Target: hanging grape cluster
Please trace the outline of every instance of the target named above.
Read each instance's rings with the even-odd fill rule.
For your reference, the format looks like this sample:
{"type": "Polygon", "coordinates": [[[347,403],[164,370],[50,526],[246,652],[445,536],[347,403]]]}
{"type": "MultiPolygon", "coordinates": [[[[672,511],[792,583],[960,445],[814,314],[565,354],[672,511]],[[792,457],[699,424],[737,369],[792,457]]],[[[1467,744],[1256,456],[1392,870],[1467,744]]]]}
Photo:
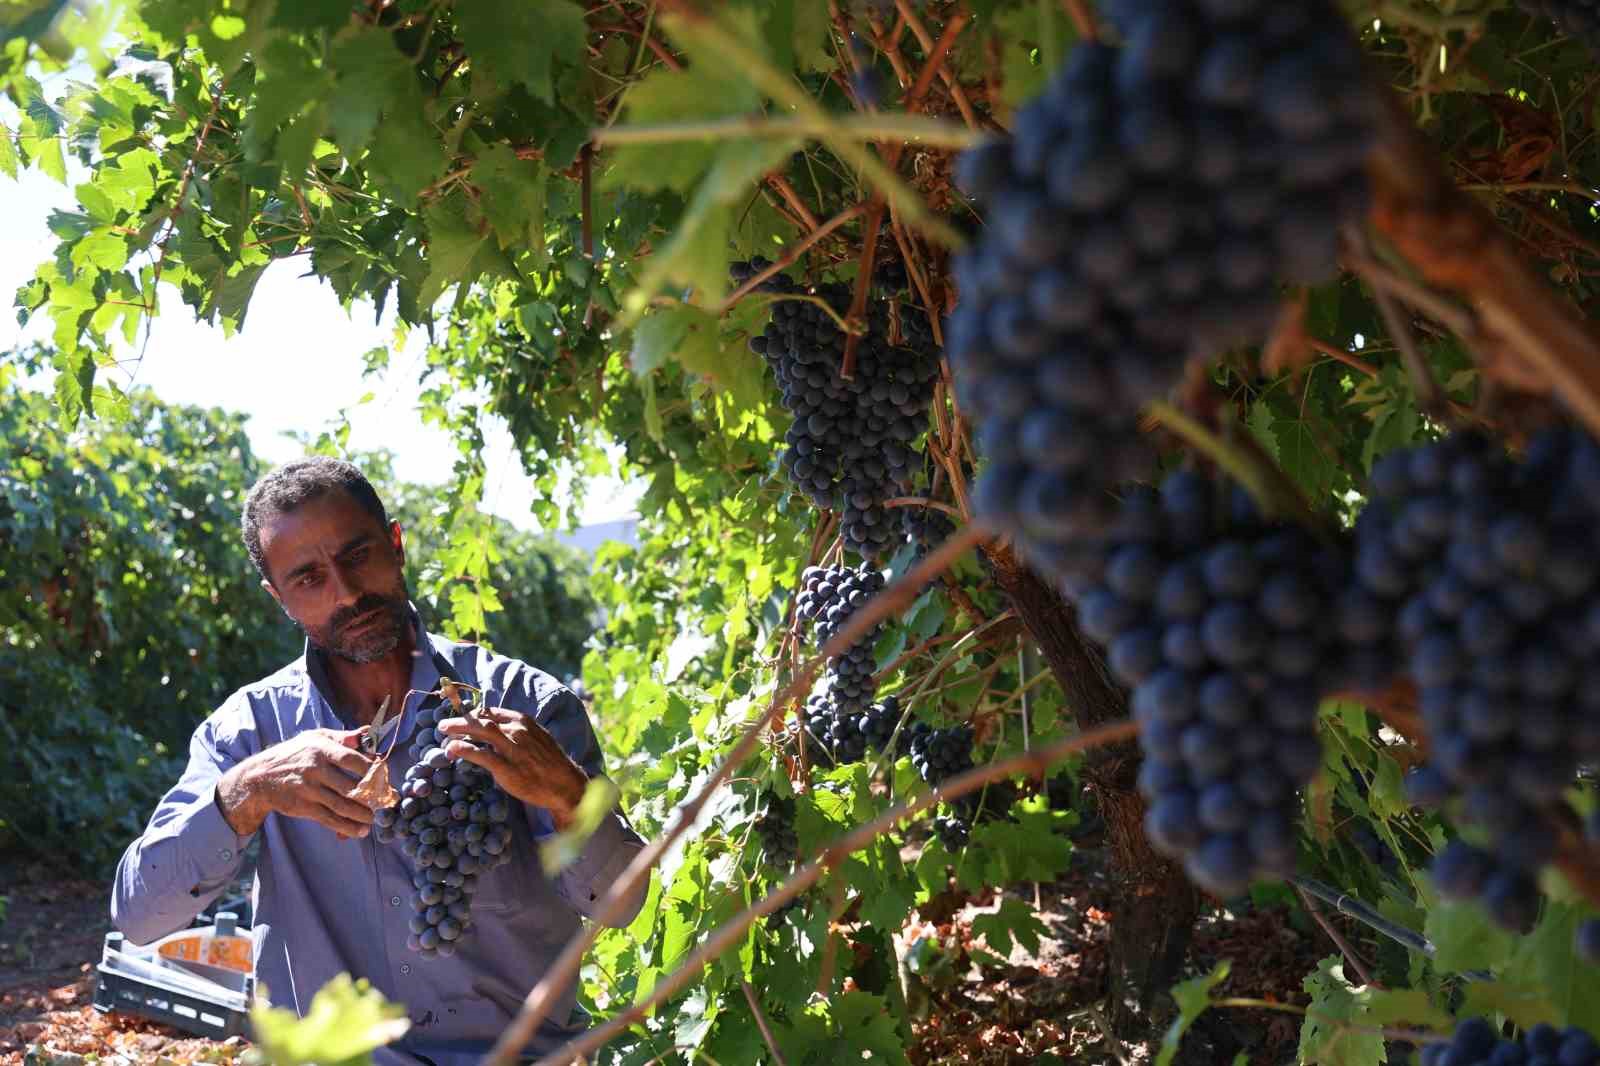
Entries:
{"type": "Polygon", "coordinates": [[[974,733],[970,725],[962,725],[946,729],[936,729],[922,722],[918,722],[911,728],[909,746],[912,764],[924,781],[936,788],[948,779],[974,767],[973,752],[974,733]]]}
{"type": "Polygon", "coordinates": [[[1473,1018],[1460,1023],[1448,1042],[1428,1044],[1422,1048],[1419,1058],[1421,1066],[1540,1066],[1600,1066],[1600,1045],[1591,1034],[1574,1026],[1558,1029],[1546,1023],[1536,1023],[1515,1040],[1501,1038],[1493,1025],[1483,1019],[1473,1018]]]}
{"type": "Polygon", "coordinates": [[[1600,57],[1600,3],[1595,0],[1518,0],[1518,6],[1530,14],[1548,19],[1555,24],[1557,29],[1580,42],[1595,56],[1600,57]]]}
{"type": "MultiPolygon", "coordinates": [[[[802,587],[795,604],[800,617],[813,622],[815,641],[819,647],[826,645],[854,612],[885,587],[885,575],[866,562],[857,567],[807,567],[801,574],[802,587]]],[[[830,702],[842,711],[858,712],[871,702],[876,692],[874,647],[883,629],[877,625],[842,653],[829,659],[825,678],[830,702]]]]}
{"type": "Polygon", "coordinates": [[[1078,47],[1041,95],[1018,112],[1011,136],[963,156],[957,179],[986,211],[982,238],[955,265],[961,300],[948,325],[947,340],[962,410],[975,420],[978,449],[988,462],[974,494],[978,513],[1017,538],[1026,559],[1056,577],[1069,570],[1076,541],[1109,525],[1116,511],[1110,490],[1150,472],[1151,456],[1135,425],[1142,405],[1172,388],[1186,363],[1264,336],[1276,315],[1278,281],[1328,278],[1334,270],[1340,224],[1363,209],[1368,189],[1362,167],[1375,136],[1378,102],[1363,80],[1360,51],[1333,5],[1315,0],[1290,4],[1253,0],[1215,0],[1194,4],[1123,0],[1111,9],[1127,43],[1118,49],[1092,42],[1078,47]]]}
{"type": "Polygon", "coordinates": [[[794,826],[795,804],[791,797],[781,797],[771,793],[762,793],[762,812],[755,821],[754,829],[762,844],[766,860],[775,867],[786,868],[792,866],[798,856],[798,836],[794,826]]]}
{"type": "Polygon", "coordinates": [[[1357,577],[1365,590],[1391,607],[1406,671],[1418,686],[1420,708],[1430,736],[1430,764],[1407,779],[1412,800],[1432,806],[1459,797],[1461,818],[1488,834],[1487,849],[1456,841],[1436,858],[1434,876],[1442,894],[1480,898],[1494,918],[1509,929],[1526,929],[1538,914],[1537,871],[1557,853],[1558,831],[1550,816],[1581,762],[1600,758],[1600,675],[1592,665],[1600,648],[1600,450],[1580,433],[1556,430],[1534,440],[1522,462],[1514,462],[1485,439],[1464,433],[1433,445],[1389,456],[1373,469],[1373,521],[1358,526],[1357,577]]]}
{"type": "Polygon", "coordinates": [[[449,738],[435,730],[438,722],[454,713],[466,713],[474,707],[469,693],[464,693],[461,710],[427,709],[417,715],[417,730],[409,751],[415,761],[404,776],[398,805],[375,812],[376,840],[386,844],[400,838],[402,851],[414,865],[409,948],[427,958],[454,956],[460,939],[472,929],[471,902],[482,876],[510,860],[512,802],[485,769],[464,760],[452,759],[441,747],[449,738]]]}
{"type": "Polygon", "coordinates": [[[1130,687],[1144,758],[1138,785],[1149,804],[1146,831],[1159,849],[1183,860],[1193,881],[1223,897],[1242,891],[1254,876],[1281,876],[1293,871],[1295,795],[1319,770],[1321,755],[1314,725],[1335,638],[1319,617],[1342,568],[1341,556],[1301,531],[1263,522],[1244,495],[1181,471],[1168,478],[1159,494],[1142,488],[1130,494],[1102,548],[1097,579],[1090,573],[1078,607],[1085,632],[1108,647],[1111,670],[1130,687]]]}
{"type": "MultiPolygon", "coordinates": [[[[809,697],[802,713],[808,735],[819,745],[825,757],[824,764],[841,765],[864,760],[869,751],[882,753],[887,750],[900,718],[898,699],[892,695],[861,710],[842,707],[825,694],[816,694],[809,697]]],[[[895,756],[908,751],[910,732],[904,729],[895,743],[895,756]]]]}
{"type": "MultiPolygon", "coordinates": [[[[762,355],[774,372],[786,408],[794,415],[781,465],[793,484],[818,507],[841,510],[841,535],[847,548],[870,560],[887,555],[902,536],[884,502],[914,491],[914,442],[923,434],[940,364],[929,321],[923,311],[899,302],[879,302],[872,307],[866,333],[857,343],[852,378],[841,376],[847,336],[835,319],[848,313],[852,294],[846,285],[825,284],[810,292],[781,273],[761,284],[761,292],[812,298],[775,301],[767,328],[749,341],[752,350],[762,355]],[[826,304],[835,314],[831,315],[813,300],[826,304]],[[898,330],[900,343],[891,342],[898,330]]],[[[732,265],[732,278],[741,284],[771,265],[766,260],[756,259],[732,265]]]]}

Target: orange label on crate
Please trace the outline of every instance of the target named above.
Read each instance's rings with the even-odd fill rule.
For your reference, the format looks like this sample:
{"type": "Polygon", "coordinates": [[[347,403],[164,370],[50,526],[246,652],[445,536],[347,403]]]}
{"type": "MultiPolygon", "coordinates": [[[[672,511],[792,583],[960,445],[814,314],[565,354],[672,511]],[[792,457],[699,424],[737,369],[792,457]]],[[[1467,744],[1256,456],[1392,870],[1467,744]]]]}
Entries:
{"type": "Polygon", "coordinates": [[[251,972],[252,941],[248,938],[233,936],[213,937],[210,943],[206,961],[209,965],[246,974],[251,972]]]}
{"type": "Polygon", "coordinates": [[[196,936],[183,938],[162,944],[159,949],[159,953],[164,957],[181,961],[198,962],[201,957],[201,937],[196,936]]]}

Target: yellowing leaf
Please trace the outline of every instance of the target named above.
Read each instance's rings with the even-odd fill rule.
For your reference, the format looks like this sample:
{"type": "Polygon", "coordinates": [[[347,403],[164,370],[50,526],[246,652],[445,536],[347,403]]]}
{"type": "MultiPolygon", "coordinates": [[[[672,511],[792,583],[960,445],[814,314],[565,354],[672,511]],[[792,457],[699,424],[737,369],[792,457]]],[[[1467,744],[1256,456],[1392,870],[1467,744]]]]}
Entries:
{"type": "Polygon", "coordinates": [[[348,973],[341,973],[317,991],[304,1018],[297,1018],[292,1010],[258,1005],[251,1010],[252,1034],[268,1062],[276,1066],[307,1066],[314,1063],[323,1066],[370,1061],[371,1052],[401,1037],[411,1026],[403,1005],[389,1002],[364,979],[353,982],[348,973]]]}
{"type": "Polygon", "coordinates": [[[547,876],[553,877],[579,858],[585,845],[615,806],[620,796],[620,789],[606,777],[595,777],[588,782],[571,826],[540,841],[539,850],[541,864],[547,876]]]}

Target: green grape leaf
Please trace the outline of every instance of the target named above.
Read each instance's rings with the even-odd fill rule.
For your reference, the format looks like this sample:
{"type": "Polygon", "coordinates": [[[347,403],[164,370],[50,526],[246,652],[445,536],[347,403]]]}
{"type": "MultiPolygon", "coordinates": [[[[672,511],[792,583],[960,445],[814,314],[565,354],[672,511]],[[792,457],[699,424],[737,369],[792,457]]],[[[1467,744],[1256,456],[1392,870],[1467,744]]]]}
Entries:
{"type": "Polygon", "coordinates": [[[1435,945],[1435,964],[1438,969],[1448,972],[1459,972],[1489,968],[1509,956],[1512,945],[1512,936],[1492,923],[1481,906],[1471,903],[1437,900],[1429,904],[1423,932],[1427,939],[1435,945]]]}
{"type": "Polygon", "coordinates": [[[1041,935],[1048,934],[1048,929],[1035,915],[1031,906],[1012,896],[1004,896],[996,913],[985,913],[973,919],[971,926],[973,934],[983,936],[991,949],[1004,959],[1011,954],[1013,943],[1020,945],[1031,954],[1038,954],[1041,935]]]}
{"type": "Polygon", "coordinates": [[[1229,960],[1221,960],[1208,974],[1179,983],[1171,989],[1171,994],[1180,1011],[1179,1017],[1175,1018],[1164,1035],[1154,1066],[1170,1066],[1178,1051],[1184,1034],[1210,1005],[1210,996],[1213,989],[1228,977],[1231,967],[1229,960]]]}
{"type": "Polygon", "coordinates": [[[1323,959],[1314,973],[1305,977],[1304,988],[1312,999],[1302,1028],[1297,1061],[1308,1066],[1380,1066],[1385,1061],[1384,1040],[1372,1018],[1369,1006],[1372,989],[1352,986],[1345,977],[1341,957],[1331,956],[1323,959]]]}
{"type": "Polygon", "coordinates": [[[402,202],[411,202],[444,173],[449,161],[437,132],[422,114],[422,105],[419,98],[414,107],[402,107],[387,113],[374,138],[368,158],[374,181],[390,196],[402,202]]]}
{"type": "Polygon", "coordinates": [[[1462,1011],[1463,1016],[1485,1016],[1500,1013],[1525,1028],[1539,1023],[1560,1024],[1563,1020],[1563,1013],[1553,1001],[1542,984],[1533,986],[1509,981],[1475,981],[1464,984],[1462,1011]]]}
{"type": "Polygon", "coordinates": [[[494,144],[479,155],[471,170],[471,181],[480,189],[479,206],[503,248],[523,246],[542,252],[545,209],[545,171],[537,161],[519,159],[507,144],[494,144]]]}
{"type": "Polygon", "coordinates": [[[487,234],[468,220],[459,197],[452,196],[444,199],[424,210],[424,217],[428,228],[429,272],[417,299],[424,308],[432,307],[446,289],[456,284],[474,280],[470,268],[481,248],[488,240],[487,234]]]}
{"type": "Polygon", "coordinates": [[[535,97],[554,104],[553,71],[557,61],[575,65],[583,60],[587,30],[582,8],[568,0],[476,0],[454,8],[454,17],[469,54],[479,61],[503,84],[520,83],[535,97]]]}
{"type": "Polygon", "coordinates": [[[801,70],[824,72],[832,69],[836,63],[827,45],[831,24],[826,0],[793,0],[792,9],[793,54],[801,70]]]}
{"type": "Polygon", "coordinates": [[[4,123],[0,121],[0,172],[13,179],[17,178],[21,161],[13,131],[4,123]]]}
{"type": "Polygon", "coordinates": [[[378,127],[380,115],[388,108],[392,116],[405,110],[398,99],[405,84],[414,83],[414,74],[408,58],[399,50],[391,33],[381,28],[364,26],[353,29],[332,47],[328,65],[337,72],[333,89],[329,124],[334,138],[348,155],[354,155],[367,146],[378,127]]]}
{"type": "Polygon", "coordinates": [[[333,0],[276,0],[270,25],[274,27],[302,33],[314,33],[318,31],[336,31],[351,22],[352,5],[333,0]]]}
{"type": "Polygon", "coordinates": [[[1551,901],[1546,905],[1537,926],[1526,936],[1516,940],[1509,958],[1498,972],[1505,982],[1527,986],[1542,985],[1562,1024],[1587,1023],[1600,1017],[1600,968],[1584,962],[1578,957],[1575,946],[1577,927],[1593,913],[1574,904],[1551,901]]]}

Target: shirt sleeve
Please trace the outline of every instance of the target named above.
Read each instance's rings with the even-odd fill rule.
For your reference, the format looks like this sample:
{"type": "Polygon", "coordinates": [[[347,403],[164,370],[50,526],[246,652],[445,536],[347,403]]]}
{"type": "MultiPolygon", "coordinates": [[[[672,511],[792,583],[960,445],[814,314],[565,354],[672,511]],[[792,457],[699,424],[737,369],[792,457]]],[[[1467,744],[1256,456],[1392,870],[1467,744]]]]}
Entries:
{"type": "Polygon", "coordinates": [[[180,781],[161,799],[143,834],[128,847],[118,864],[111,900],[112,923],[134,944],[145,944],[183,928],[233,881],[241,866],[243,849],[250,838],[237,835],[224,820],[215,798],[216,783],[226,771],[260,748],[249,703],[237,696],[199,726],[191,738],[189,760],[180,781]]]}
{"type": "MultiPolygon", "coordinates": [[[[602,898],[645,844],[619,809],[609,813],[585,845],[577,860],[564,869],[553,881],[556,891],[579,913],[592,919],[602,898]]],[[[561,688],[547,697],[539,706],[535,718],[591,778],[603,776],[602,756],[583,704],[569,689],[561,688]]],[[[529,805],[526,809],[534,836],[538,838],[554,833],[554,821],[547,810],[529,805]]],[[[620,927],[630,923],[643,904],[647,883],[639,884],[614,924],[620,927]]]]}

